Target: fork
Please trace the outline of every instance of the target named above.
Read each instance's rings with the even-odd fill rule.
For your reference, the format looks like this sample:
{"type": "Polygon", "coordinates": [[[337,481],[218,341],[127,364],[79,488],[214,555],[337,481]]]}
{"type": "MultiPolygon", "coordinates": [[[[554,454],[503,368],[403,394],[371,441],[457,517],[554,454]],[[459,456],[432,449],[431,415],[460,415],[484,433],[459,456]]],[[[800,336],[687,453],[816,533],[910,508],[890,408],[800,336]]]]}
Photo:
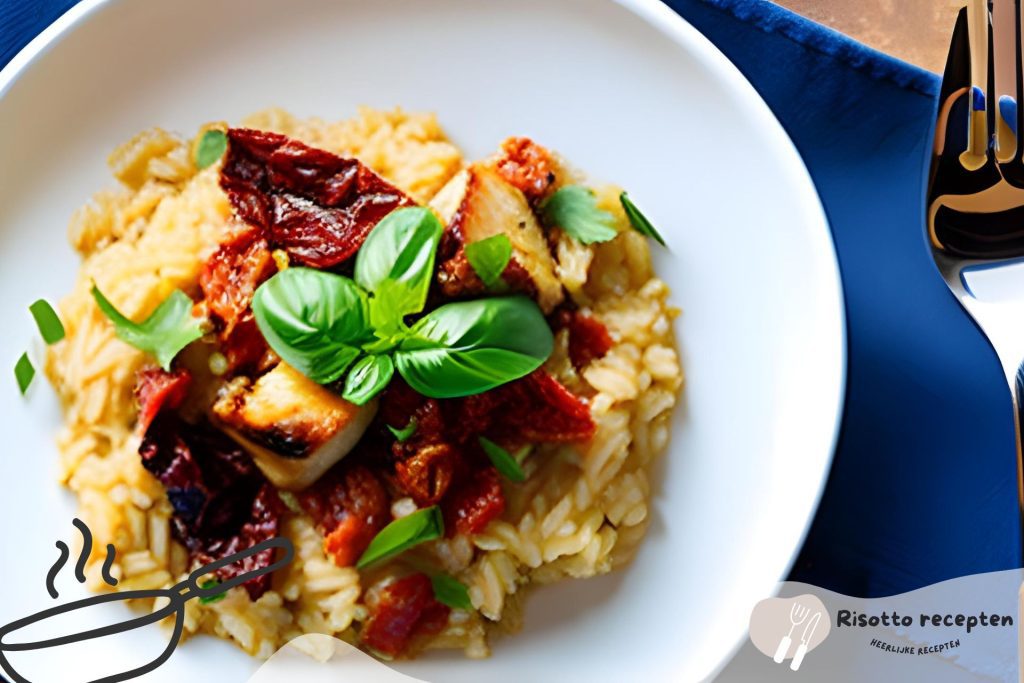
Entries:
{"type": "Polygon", "coordinates": [[[1024,149],[1016,133],[1024,129],[1024,108],[1016,105],[1024,100],[1021,30],[1022,0],[969,0],[958,16],[941,87],[928,196],[927,219],[928,239],[937,268],[951,291],[989,340],[999,359],[1010,390],[1014,415],[1019,513],[1024,507],[1024,466],[1021,459],[1022,406],[1024,402],[1024,214],[1024,149]]]}
{"type": "Polygon", "coordinates": [[[789,650],[792,643],[792,636],[794,629],[806,619],[809,613],[809,608],[799,603],[794,603],[791,607],[790,616],[791,627],[787,635],[781,639],[773,658],[774,662],[781,663],[784,659],[789,650]]]}

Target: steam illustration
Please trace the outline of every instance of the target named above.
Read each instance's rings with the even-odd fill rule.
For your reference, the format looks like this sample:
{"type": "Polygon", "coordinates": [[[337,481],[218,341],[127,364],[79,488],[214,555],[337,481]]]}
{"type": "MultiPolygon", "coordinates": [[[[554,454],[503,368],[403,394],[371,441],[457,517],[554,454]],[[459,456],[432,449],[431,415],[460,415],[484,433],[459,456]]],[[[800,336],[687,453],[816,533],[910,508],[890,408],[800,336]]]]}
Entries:
{"type": "MultiPolygon", "coordinates": [[[[93,542],[91,531],[87,525],[78,518],[74,518],[71,523],[81,532],[83,539],[82,549],[75,567],[75,577],[79,583],[85,583],[86,579],[84,572],[86,563],[91,554],[93,542]]],[[[57,599],[59,594],[54,585],[54,580],[70,556],[69,548],[63,541],[58,540],[55,545],[61,553],[58,558],[47,574],[46,581],[46,587],[51,598],[57,599]]],[[[110,571],[116,555],[116,550],[112,543],[106,546],[106,557],[101,569],[101,576],[106,583],[111,586],[117,586],[117,579],[111,576],[110,571]]]]}
{"type": "MultiPolygon", "coordinates": [[[[96,595],[43,610],[0,627],[0,669],[16,683],[33,683],[15,669],[8,658],[10,653],[43,650],[54,652],[61,646],[117,634],[156,623],[168,617],[174,616],[174,626],[167,646],[155,659],[140,667],[98,679],[91,683],[114,683],[135,678],[156,669],[171,656],[183,633],[185,603],[194,598],[209,598],[223,593],[246,582],[287,566],[294,557],[294,547],[289,539],[278,536],[198,568],[171,588],[127,591],[96,595]],[[167,604],[153,612],[101,627],[41,640],[19,639],[18,632],[53,617],[106,603],[155,598],[167,598],[167,604]],[[270,549],[278,551],[278,560],[269,565],[239,574],[222,582],[211,584],[201,580],[219,570],[270,549]]],[[[75,566],[75,577],[80,582],[85,583],[84,569],[92,550],[92,535],[87,525],[77,518],[72,522],[83,536],[83,547],[75,566]]],[[[60,540],[55,544],[60,552],[58,559],[50,568],[46,577],[46,588],[52,599],[59,597],[53,581],[71,555],[68,546],[60,540]]],[[[101,573],[105,582],[112,586],[118,583],[109,573],[117,552],[112,544],[108,544],[101,573]]]]}

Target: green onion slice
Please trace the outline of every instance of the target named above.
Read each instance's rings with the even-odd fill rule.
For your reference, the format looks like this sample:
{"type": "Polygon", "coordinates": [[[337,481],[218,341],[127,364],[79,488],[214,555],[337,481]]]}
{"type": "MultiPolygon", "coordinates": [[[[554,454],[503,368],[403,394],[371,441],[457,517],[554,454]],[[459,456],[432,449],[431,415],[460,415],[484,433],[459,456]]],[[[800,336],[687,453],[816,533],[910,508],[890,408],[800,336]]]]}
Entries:
{"type": "Polygon", "coordinates": [[[652,224],[636,206],[624,190],[620,195],[620,201],[627,216],[634,230],[643,235],[653,239],[663,246],[667,246],[664,239],[652,224]]]}
{"type": "Polygon", "coordinates": [[[515,456],[504,448],[483,436],[477,437],[481,446],[496,469],[504,476],[511,481],[518,483],[525,481],[526,476],[515,456]]]}
{"type": "Polygon", "coordinates": [[[29,309],[36,322],[37,326],[42,337],[47,344],[51,345],[61,340],[65,337],[65,328],[51,305],[45,299],[40,299],[30,305],[29,309]]]}
{"type": "Polygon", "coordinates": [[[227,148],[228,143],[226,133],[220,130],[211,129],[204,132],[196,148],[194,161],[198,169],[202,170],[216,163],[223,155],[227,148]]]}
{"type": "Polygon", "coordinates": [[[16,363],[14,370],[15,374],[21,394],[25,395],[35,375],[35,370],[29,358],[27,353],[23,353],[16,363]]]}
{"type": "Polygon", "coordinates": [[[401,442],[405,442],[414,435],[418,426],[417,418],[412,417],[406,427],[400,429],[387,425],[388,430],[394,435],[397,441],[401,442]]]}
{"type": "Polygon", "coordinates": [[[469,611],[474,610],[469,594],[468,587],[456,579],[446,574],[431,575],[431,582],[435,598],[441,603],[453,608],[469,611]]]}
{"type": "MultiPolygon", "coordinates": [[[[210,596],[199,598],[199,603],[204,604],[209,604],[217,602],[224,599],[228,593],[226,591],[210,596]]],[[[221,583],[215,579],[208,579],[200,584],[200,588],[207,589],[214,587],[221,583]]]]}

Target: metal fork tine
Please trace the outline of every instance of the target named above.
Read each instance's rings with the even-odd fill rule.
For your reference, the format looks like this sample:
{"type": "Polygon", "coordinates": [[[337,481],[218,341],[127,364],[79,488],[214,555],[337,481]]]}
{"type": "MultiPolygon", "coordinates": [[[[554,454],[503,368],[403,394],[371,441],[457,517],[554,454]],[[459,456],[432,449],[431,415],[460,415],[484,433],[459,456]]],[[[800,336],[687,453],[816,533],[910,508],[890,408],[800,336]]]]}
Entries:
{"type": "Polygon", "coordinates": [[[993,0],[991,18],[992,28],[991,35],[992,71],[991,80],[994,88],[988,98],[991,114],[988,118],[995,134],[996,146],[996,158],[1002,165],[1011,162],[1017,157],[1017,141],[1010,123],[1003,116],[1004,107],[1011,99],[1014,103],[1019,100],[1018,85],[1019,67],[1017,33],[1017,9],[1020,3],[1015,0],[993,0]]]}
{"type": "Polygon", "coordinates": [[[1016,49],[1014,61],[1015,86],[1014,93],[1014,106],[1017,116],[1017,125],[1014,133],[1017,138],[1017,154],[1013,155],[1016,162],[1014,175],[1024,175],[1024,144],[1020,144],[1020,136],[1024,129],[1024,108],[1021,104],[1024,100],[1024,47],[1022,47],[1022,35],[1024,35],[1024,15],[1021,11],[1021,0],[1014,0],[1014,42],[1016,49]]]}
{"type": "Polygon", "coordinates": [[[990,138],[989,114],[993,107],[985,99],[993,92],[990,83],[992,54],[990,48],[991,26],[989,16],[988,0],[969,0],[967,11],[970,59],[971,90],[969,103],[970,111],[968,145],[967,149],[960,157],[960,162],[965,169],[972,171],[982,168],[989,160],[990,138]]]}

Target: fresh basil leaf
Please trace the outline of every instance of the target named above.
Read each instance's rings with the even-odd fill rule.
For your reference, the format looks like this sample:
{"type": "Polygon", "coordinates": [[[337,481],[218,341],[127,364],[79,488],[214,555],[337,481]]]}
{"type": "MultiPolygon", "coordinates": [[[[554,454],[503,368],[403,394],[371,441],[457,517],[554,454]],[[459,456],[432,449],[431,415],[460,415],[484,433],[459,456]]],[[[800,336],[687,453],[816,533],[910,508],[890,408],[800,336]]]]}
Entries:
{"type": "Polygon", "coordinates": [[[370,233],[356,256],[354,279],[365,290],[373,295],[370,303],[371,321],[375,329],[391,329],[406,315],[419,312],[423,309],[432,278],[437,246],[444,228],[431,210],[421,207],[407,207],[395,210],[379,222],[370,233]]]}
{"type": "Polygon", "coordinates": [[[620,202],[634,230],[643,235],[653,239],[663,246],[667,247],[666,243],[661,235],[641,211],[636,206],[629,197],[627,192],[623,191],[620,195],[620,202]]]}
{"type": "Polygon", "coordinates": [[[517,450],[512,456],[517,464],[521,465],[525,458],[529,456],[533,449],[533,445],[527,444],[517,450]]]}
{"type": "Polygon", "coordinates": [[[206,168],[217,162],[223,155],[227,148],[228,142],[227,137],[225,132],[220,130],[212,129],[204,132],[196,147],[194,162],[197,168],[201,170],[206,168]]]}
{"type": "Polygon", "coordinates": [[[291,267],[274,275],[256,290],[252,306],[257,325],[269,345],[283,360],[314,381],[325,384],[337,381],[360,354],[359,346],[373,337],[369,326],[367,296],[352,280],[335,274],[302,267],[291,267]]]}
{"type": "Polygon", "coordinates": [[[509,480],[517,483],[521,483],[526,480],[526,476],[516,459],[509,451],[487,438],[480,435],[478,440],[485,453],[498,471],[509,480]]]}
{"type": "Polygon", "coordinates": [[[509,238],[502,233],[488,238],[467,244],[464,249],[467,260],[473,269],[487,287],[492,287],[500,281],[501,277],[511,258],[512,248],[509,238]]]}
{"type": "MultiPolygon", "coordinates": [[[[208,604],[215,603],[225,598],[227,594],[226,591],[211,596],[201,597],[198,600],[200,604],[208,604]]],[[[219,581],[215,579],[208,579],[200,584],[200,588],[207,589],[220,585],[219,581]]]]}
{"type": "Polygon", "coordinates": [[[405,428],[400,429],[387,425],[388,430],[393,434],[398,442],[405,442],[415,434],[418,426],[418,420],[413,416],[405,428]]]}
{"type": "Polygon", "coordinates": [[[36,372],[27,353],[23,353],[19,358],[15,365],[14,371],[21,395],[25,395],[35,376],[36,372]]]}
{"type": "Polygon", "coordinates": [[[538,208],[546,225],[559,227],[582,243],[587,244],[609,241],[617,235],[612,214],[599,208],[596,197],[592,190],[579,185],[569,185],[561,188],[542,202],[538,208]]]}
{"type": "Polygon", "coordinates": [[[140,323],[133,322],[118,311],[94,284],[92,290],[93,296],[104,315],[113,323],[115,334],[122,341],[142,351],[152,354],[163,369],[170,370],[171,363],[177,354],[189,344],[203,335],[200,320],[192,316],[193,301],[183,292],[177,289],[156,308],[148,318],[140,323]]]}
{"type": "Polygon", "coordinates": [[[61,340],[65,337],[65,328],[51,305],[45,299],[39,299],[30,305],[29,309],[36,323],[40,333],[46,344],[51,345],[61,340]]]}
{"type": "Polygon", "coordinates": [[[439,508],[435,505],[415,512],[405,517],[392,521],[373,538],[366,550],[357,562],[357,568],[362,569],[371,564],[394,556],[421,543],[441,537],[444,533],[443,517],[439,508]]]}
{"type": "Polygon", "coordinates": [[[354,365],[346,378],[344,390],[342,395],[345,400],[360,406],[365,404],[374,397],[388,385],[394,373],[394,364],[389,355],[368,355],[361,359],[354,365]]]}
{"type": "Polygon", "coordinates": [[[452,608],[470,611],[474,610],[469,594],[468,587],[456,579],[446,574],[437,574],[430,577],[435,599],[452,608]]]}
{"type": "Polygon", "coordinates": [[[481,393],[524,376],[537,369],[552,354],[553,336],[542,313],[535,303],[526,297],[515,296],[483,299],[447,304],[427,314],[413,326],[408,337],[402,341],[394,357],[397,370],[415,391],[432,398],[453,398],[481,393]]]}

